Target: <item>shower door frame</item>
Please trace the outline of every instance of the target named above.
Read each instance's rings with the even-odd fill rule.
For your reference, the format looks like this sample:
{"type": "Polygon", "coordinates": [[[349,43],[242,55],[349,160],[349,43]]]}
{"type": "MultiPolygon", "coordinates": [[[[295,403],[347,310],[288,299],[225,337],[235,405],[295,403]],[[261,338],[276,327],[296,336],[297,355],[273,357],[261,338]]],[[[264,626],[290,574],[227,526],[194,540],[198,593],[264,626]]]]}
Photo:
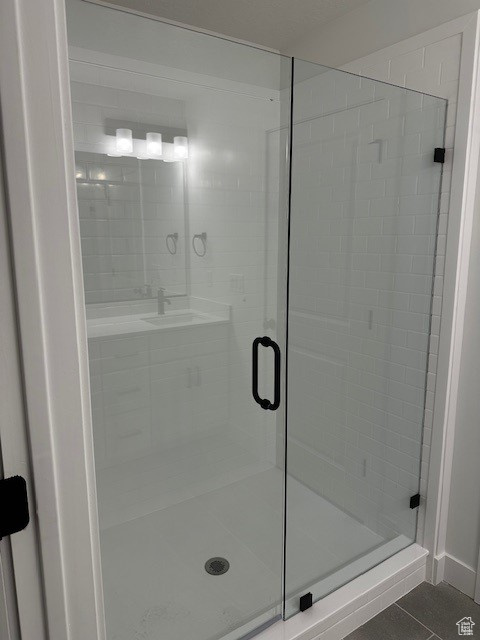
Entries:
{"type": "MultiPolygon", "coordinates": [[[[104,640],[104,628],[92,442],[80,244],[75,188],[73,145],[64,0],[12,0],[0,6],[0,90],[5,131],[6,170],[12,225],[12,237],[25,381],[26,406],[29,414],[30,445],[39,522],[39,543],[43,569],[43,578],[38,577],[37,586],[44,588],[46,615],[51,638],[104,640]]],[[[452,271],[444,297],[444,313],[449,321],[441,345],[446,379],[437,381],[437,396],[447,397],[448,415],[442,411],[436,418],[441,426],[432,452],[436,483],[428,488],[434,508],[428,541],[430,553],[436,555],[445,519],[445,497],[441,495],[442,479],[448,478],[455,410],[456,393],[452,385],[458,366],[470,246],[469,232],[473,218],[480,142],[480,76],[479,13],[463,27],[464,51],[459,100],[462,118],[456,137],[456,161],[453,186],[458,216],[449,230],[447,253],[452,271]]],[[[19,607],[29,607],[28,598],[20,594],[19,607]]]]}

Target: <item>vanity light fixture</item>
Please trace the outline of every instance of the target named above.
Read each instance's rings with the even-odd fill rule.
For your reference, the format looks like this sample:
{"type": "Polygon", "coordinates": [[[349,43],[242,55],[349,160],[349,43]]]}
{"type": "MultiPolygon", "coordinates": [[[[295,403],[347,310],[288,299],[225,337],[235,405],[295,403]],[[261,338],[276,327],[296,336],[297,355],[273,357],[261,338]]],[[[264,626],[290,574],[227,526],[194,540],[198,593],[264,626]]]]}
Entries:
{"type": "Polygon", "coordinates": [[[131,154],[133,151],[133,144],[132,129],[127,129],[120,128],[116,130],[116,151],[121,154],[131,154]]]}
{"type": "Polygon", "coordinates": [[[174,136],[174,155],[176,159],[182,160],[188,158],[188,141],[187,137],[183,136],[174,136]]]}
{"type": "Polygon", "coordinates": [[[146,135],[146,147],[147,155],[153,158],[161,158],[162,154],[162,134],[154,132],[148,132],[146,135]]]}
{"type": "Polygon", "coordinates": [[[106,145],[105,153],[110,157],[119,157],[126,156],[135,157],[140,160],[152,159],[153,160],[162,160],[166,162],[176,162],[185,160],[189,157],[188,140],[187,136],[175,136],[172,143],[163,141],[162,133],[156,132],[150,132],[146,133],[146,139],[138,139],[133,137],[132,129],[122,128],[117,128],[115,136],[107,135],[105,138],[106,145]]]}

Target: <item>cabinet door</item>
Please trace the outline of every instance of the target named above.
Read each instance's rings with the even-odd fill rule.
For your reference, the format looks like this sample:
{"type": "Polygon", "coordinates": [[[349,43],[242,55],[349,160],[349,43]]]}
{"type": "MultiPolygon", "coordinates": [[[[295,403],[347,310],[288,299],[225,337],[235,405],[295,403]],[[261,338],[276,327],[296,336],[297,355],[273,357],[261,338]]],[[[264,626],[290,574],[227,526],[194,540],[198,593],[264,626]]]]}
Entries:
{"type": "MultiPolygon", "coordinates": [[[[129,336],[124,338],[103,340],[100,345],[101,392],[100,397],[103,410],[103,421],[105,433],[105,453],[107,463],[138,457],[148,452],[151,446],[150,427],[150,391],[147,340],[142,337],[129,336]]],[[[96,424],[94,415],[94,433],[100,425],[96,424]]]]}
{"type": "Polygon", "coordinates": [[[192,384],[191,393],[192,410],[193,414],[192,437],[199,437],[224,433],[228,420],[228,356],[226,348],[220,349],[202,355],[196,356],[191,359],[192,384]]]}
{"type": "Polygon", "coordinates": [[[193,384],[192,367],[189,357],[176,360],[152,363],[150,370],[151,380],[151,420],[152,442],[154,449],[163,449],[179,445],[183,442],[187,441],[192,431],[192,406],[191,389],[193,384]]]}

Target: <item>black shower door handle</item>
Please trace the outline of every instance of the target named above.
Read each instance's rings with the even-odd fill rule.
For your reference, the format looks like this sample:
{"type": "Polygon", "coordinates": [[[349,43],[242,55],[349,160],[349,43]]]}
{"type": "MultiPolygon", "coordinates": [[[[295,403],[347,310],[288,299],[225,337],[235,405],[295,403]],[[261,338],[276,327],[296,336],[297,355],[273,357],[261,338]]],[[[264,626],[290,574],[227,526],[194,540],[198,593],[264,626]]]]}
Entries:
{"type": "Polygon", "coordinates": [[[257,338],[253,341],[252,350],[252,394],[256,402],[265,410],[277,410],[280,404],[280,387],[281,365],[281,353],[278,344],[267,336],[257,338]],[[265,398],[261,398],[258,393],[258,357],[259,345],[266,347],[272,347],[274,354],[274,398],[273,402],[265,398]]]}

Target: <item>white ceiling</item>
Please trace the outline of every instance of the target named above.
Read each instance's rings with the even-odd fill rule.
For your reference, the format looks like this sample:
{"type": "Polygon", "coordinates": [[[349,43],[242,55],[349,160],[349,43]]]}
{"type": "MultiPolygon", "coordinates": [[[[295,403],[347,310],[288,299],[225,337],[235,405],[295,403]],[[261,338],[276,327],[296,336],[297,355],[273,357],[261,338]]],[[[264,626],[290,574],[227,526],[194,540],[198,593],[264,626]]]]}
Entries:
{"type": "Polygon", "coordinates": [[[261,45],[282,51],[289,45],[299,40],[303,35],[319,26],[367,3],[370,0],[110,0],[110,3],[144,12],[261,45]]]}

